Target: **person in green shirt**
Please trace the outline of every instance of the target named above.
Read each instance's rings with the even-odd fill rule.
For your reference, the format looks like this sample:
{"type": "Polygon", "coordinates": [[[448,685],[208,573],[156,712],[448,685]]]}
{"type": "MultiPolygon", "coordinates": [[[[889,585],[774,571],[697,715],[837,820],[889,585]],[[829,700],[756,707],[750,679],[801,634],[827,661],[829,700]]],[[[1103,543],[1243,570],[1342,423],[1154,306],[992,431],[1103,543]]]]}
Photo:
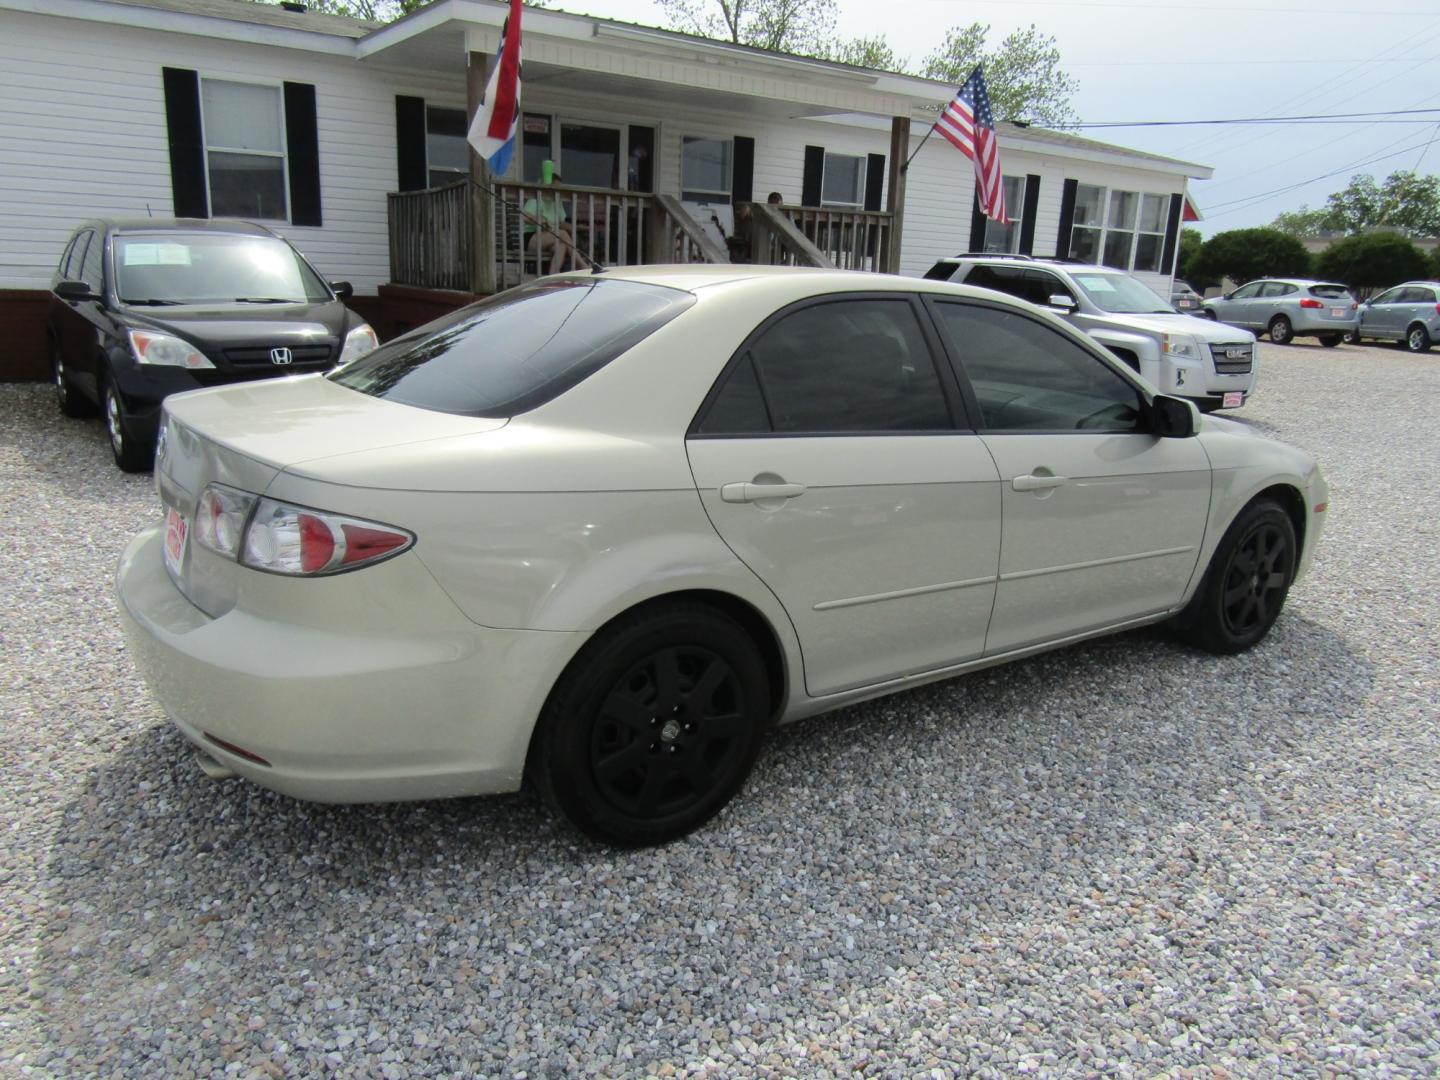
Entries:
{"type": "MultiPolygon", "coordinates": [[[[547,247],[553,249],[550,259],[548,272],[552,274],[560,272],[572,249],[573,240],[561,192],[541,192],[526,200],[523,206],[523,226],[527,239],[527,250],[536,257],[538,268],[547,247]],[[536,223],[543,222],[545,229],[536,223]]],[[[553,178],[556,183],[561,179],[558,173],[553,178]]]]}

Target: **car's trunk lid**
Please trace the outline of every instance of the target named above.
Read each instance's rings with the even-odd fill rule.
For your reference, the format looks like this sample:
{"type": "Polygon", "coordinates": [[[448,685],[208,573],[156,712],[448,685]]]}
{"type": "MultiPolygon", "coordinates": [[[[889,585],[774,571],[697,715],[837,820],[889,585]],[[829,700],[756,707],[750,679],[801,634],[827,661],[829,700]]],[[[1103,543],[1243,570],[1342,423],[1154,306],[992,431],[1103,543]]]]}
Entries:
{"type": "Polygon", "coordinates": [[[385,401],[341,387],[318,375],[226,387],[172,396],[165,403],[166,418],[156,456],[155,479],[167,518],[167,539],[173,545],[166,565],[181,591],[207,614],[218,615],[234,606],[239,584],[239,565],[196,545],[190,533],[198,500],[208,483],[219,483],[256,496],[264,495],[278,474],[301,462],[446,438],[479,434],[505,427],[506,419],[484,419],[444,414],[385,401]]]}

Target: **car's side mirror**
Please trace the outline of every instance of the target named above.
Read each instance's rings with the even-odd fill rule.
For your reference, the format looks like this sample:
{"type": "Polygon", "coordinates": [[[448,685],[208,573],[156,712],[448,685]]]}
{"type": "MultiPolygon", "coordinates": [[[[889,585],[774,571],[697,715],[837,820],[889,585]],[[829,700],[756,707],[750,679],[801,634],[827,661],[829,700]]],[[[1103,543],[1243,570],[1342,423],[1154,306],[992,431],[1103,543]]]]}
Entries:
{"type": "Polygon", "coordinates": [[[1050,308],[1059,312],[1067,314],[1074,311],[1078,307],[1077,303],[1073,297],[1063,294],[1054,294],[1049,297],[1048,304],[1050,308]]]}
{"type": "Polygon", "coordinates": [[[1150,402],[1147,412],[1149,429],[1151,433],[1163,438],[1184,438],[1193,436],[1196,431],[1197,410],[1191,402],[1181,399],[1164,395],[1156,395],[1150,402]]]}
{"type": "Polygon", "coordinates": [[[99,300],[100,298],[93,293],[89,285],[85,281],[61,281],[55,286],[54,291],[59,298],[68,302],[82,302],[99,300]]]}
{"type": "Polygon", "coordinates": [[[343,301],[351,299],[354,294],[354,289],[352,284],[347,281],[337,281],[329,283],[337,298],[343,301]]]}

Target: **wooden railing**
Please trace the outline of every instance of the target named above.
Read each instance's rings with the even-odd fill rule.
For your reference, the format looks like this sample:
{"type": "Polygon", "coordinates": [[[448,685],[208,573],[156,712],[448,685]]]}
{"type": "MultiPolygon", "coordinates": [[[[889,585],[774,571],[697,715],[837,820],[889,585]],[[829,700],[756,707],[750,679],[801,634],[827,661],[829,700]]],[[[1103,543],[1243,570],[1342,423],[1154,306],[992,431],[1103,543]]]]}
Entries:
{"type": "MultiPolygon", "coordinates": [[[[675,196],[616,190],[498,182],[484,195],[493,218],[493,244],[494,288],[504,289],[556,270],[582,268],[596,261],[608,266],[662,263],[727,263],[732,257],[688,212],[675,196]]],[[[489,272],[484,260],[473,259],[475,222],[471,182],[464,180],[444,187],[388,195],[391,280],[396,284],[471,292],[483,291],[477,279],[489,272]]],[[[741,206],[735,231],[749,234],[749,259],[751,263],[882,271],[886,267],[892,223],[889,213],[752,204],[747,218],[741,206]]]]}
{"type": "Polygon", "coordinates": [[[472,226],[469,181],[463,180],[443,187],[407,192],[392,192],[387,195],[391,281],[395,283],[429,288],[471,291],[472,226]]]}

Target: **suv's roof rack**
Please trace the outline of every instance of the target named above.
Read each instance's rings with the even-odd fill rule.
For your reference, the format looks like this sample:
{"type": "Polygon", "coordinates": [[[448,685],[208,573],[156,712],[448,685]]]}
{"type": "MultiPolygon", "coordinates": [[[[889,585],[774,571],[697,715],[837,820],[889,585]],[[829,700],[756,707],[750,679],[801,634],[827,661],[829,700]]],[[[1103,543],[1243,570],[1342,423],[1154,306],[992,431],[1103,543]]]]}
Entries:
{"type": "Polygon", "coordinates": [[[1034,261],[1034,257],[1026,254],[991,252],[963,252],[951,257],[956,258],[978,258],[976,257],[1003,259],[1011,259],[1025,261],[1034,261]]]}

